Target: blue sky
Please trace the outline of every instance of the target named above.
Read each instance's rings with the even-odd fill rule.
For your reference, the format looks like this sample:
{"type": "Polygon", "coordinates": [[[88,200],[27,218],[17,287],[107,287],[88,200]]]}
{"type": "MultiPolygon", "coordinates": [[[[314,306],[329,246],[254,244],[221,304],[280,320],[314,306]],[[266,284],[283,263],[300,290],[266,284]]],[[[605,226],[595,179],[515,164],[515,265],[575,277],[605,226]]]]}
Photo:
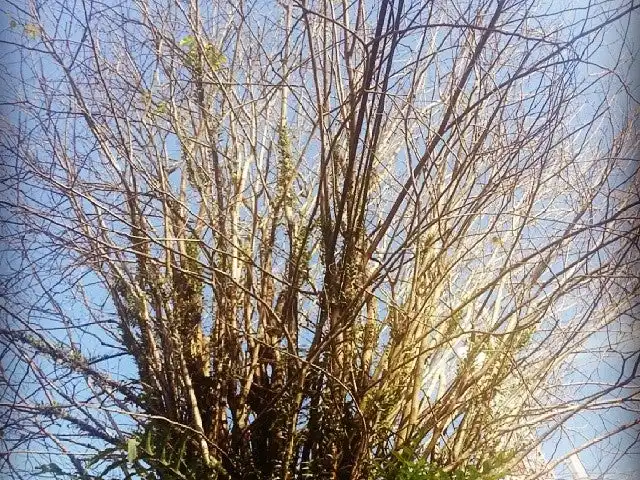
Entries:
{"type": "MultiPolygon", "coordinates": [[[[582,441],[587,440],[602,432],[606,426],[606,421],[597,421],[588,414],[568,423],[571,428],[579,432],[576,438],[583,436],[582,441]]],[[[623,27],[616,25],[605,38],[606,47],[602,48],[596,56],[600,64],[608,67],[616,56],[612,54],[620,45],[620,32],[623,27]]],[[[613,367],[603,362],[593,363],[592,359],[585,359],[584,364],[585,371],[574,375],[590,375],[592,370],[595,379],[607,380],[616,376],[618,368],[615,364],[616,359],[612,358],[613,367]]],[[[66,298],[67,293],[61,292],[56,296],[65,308],[66,313],[77,322],[80,322],[86,313],[72,297],[66,298]]],[[[90,331],[77,339],[79,347],[88,355],[96,355],[103,347],[100,343],[101,338],[92,336],[90,331]]],[[[131,375],[133,371],[131,362],[121,358],[110,362],[110,366],[126,375],[131,375]]],[[[601,460],[587,451],[580,455],[589,471],[596,473],[601,460]]],[[[559,452],[566,451],[572,445],[568,438],[560,441],[557,451],[553,442],[548,442],[545,446],[545,452],[550,458],[553,452],[559,452]]],[[[95,306],[102,305],[105,296],[99,285],[87,289],[95,306]]],[[[56,278],[50,278],[51,285],[43,285],[47,288],[66,287],[65,282],[72,280],[66,277],[63,282],[56,278]]],[[[584,110],[577,114],[587,116],[592,112],[589,99],[585,98],[584,110]]],[[[600,66],[592,65],[588,67],[588,75],[598,75],[600,66]]],[[[0,21],[0,29],[8,28],[10,20],[8,17],[2,17],[0,21]]],[[[627,415],[617,411],[610,412],[618,419],[626,420],[627,415]]],[[[107,301],[103,310],[106,319],[109,315],[112,308],[107,301]]],[[[595,336],[593,342],[605,342],[607,338],[605,334],[595,336]]],[[[82,280],[88,284],[93,283],[94,279],[89,275],[82,280]]],[[[58,320],[42,319],[40,326],[45,327],[49,322],[58,320]]],[[[51,306],[47,298],[41,297],[42,305],[51,306]]],[[[628,457],[621,465],[635,461],[628,457]]],[[[593,104],[598,104],[597,93],[593,104]]],[[[623,111],[626,106],[621,104],[619,108],[623,111]]],[[[31,295],[37,296],[37,288],[31,295]]],[[[578,17],[581,11],[576,9],[578,17]]],[[[61,330],[61,337],[66,334],[61,330]]],[[[630,466],[624,465],[625,469],[630,466]]]]}

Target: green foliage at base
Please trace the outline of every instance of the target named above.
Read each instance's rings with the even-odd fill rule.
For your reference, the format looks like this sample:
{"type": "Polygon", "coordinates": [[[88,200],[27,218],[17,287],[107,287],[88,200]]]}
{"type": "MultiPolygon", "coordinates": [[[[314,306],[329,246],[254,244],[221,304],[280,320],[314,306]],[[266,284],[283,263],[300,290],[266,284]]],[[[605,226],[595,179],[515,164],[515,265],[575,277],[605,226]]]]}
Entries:
{"type": "Polygon", "coordinates": [[[482,462],[481,466],[471,465],[466,465],[453,470],[442,465],[426,461],[425,459],[410,459],[405,456],[398,455],[395,461],[384,469],[384,473],[380,473],[374,477],[378,480],[499,480],[505,477],[507,474],[505,467],[512,458],[513,454],[509,452],[503,452],[495,455],[492,460],[482,462]]]}

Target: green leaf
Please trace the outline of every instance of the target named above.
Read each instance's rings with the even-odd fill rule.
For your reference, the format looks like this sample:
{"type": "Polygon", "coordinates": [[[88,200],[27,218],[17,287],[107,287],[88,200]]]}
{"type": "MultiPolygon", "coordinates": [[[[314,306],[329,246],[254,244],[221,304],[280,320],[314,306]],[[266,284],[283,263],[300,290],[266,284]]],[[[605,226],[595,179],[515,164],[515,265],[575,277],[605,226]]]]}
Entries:
{"type": "Polygon", "coordinates": [[[28,38],[33,39],[37,38],[39,36],[40,32],[40,27],[36,24],[31,23],[27,23],[24,27],[24,33],[28,38]]]}
{"type": "Polygon", "coordinates": [[[195,38],[191,35],[187,35],[189,36],[185,36],[179,43],[179,47],[191,47],[195,42],[195,38]]]}
{"type": "Polygon", "coordinates": [[[187,437],[183,437],[181,441],[180,447],[175,462],[175,467],[173,467],[177,470],[180,470],[180,467],[185,455],[187,444],[187,437]]]}
{"type": "Polygon", "coordinates": [[[116,469],[125,466],[126,463],[124,459],[122,459],[113,462],[106,466],[106,467],[100,474],[99,478],[104,478],[108,475],[107,474],[116,469]]]}
{"type": "Polygon", "coordinates": [[[87,467],[90,467],[97,464],[97,463],[106,459],[111,455],[121,452],[121,448],[113,447],[114,448],[109,448],[102,451],[94,456],[90,457],[87,463],[87,467]]]}
{"type": "Polygon", "coordinates": [[[41,465],[37,467],[40,471],[42,473],[52,473],[56,475],[61,475],[65,473],[62,470],[57,464],[53,463],[51,463],[47,464],[41,465]]]}
{"type": "Polygon", "coordinates": [[[129,439],[127,443],[127,454],[128,460],[129,462],[133,462],[136,460],[137,456],[137,440],[135,439],[129,439]]]}

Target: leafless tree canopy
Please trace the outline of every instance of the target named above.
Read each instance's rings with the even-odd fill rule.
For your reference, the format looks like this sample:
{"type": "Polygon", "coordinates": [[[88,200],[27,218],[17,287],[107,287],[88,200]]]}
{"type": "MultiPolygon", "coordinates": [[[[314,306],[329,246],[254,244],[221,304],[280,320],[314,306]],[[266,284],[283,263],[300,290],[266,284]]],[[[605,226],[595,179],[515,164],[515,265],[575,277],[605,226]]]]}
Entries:
{"type": "Polygon", "coordinates": [[[445,472],[533,480],[557,469],[576,449],[591,453],[603,478],[636,448],[638,393],[637,327],[639,181],[633,177],[637,160],[637,103],[629,77],[630,30],[638,4],[630,0],[555,2],[527,0],[402,1],[279,0],[35,0],[6,2],[0,151],[3,159],[0,337],[2,399],[0,473],[16,479],[48,474],[56,478],[271,479],[360,479],[389,477],[405,459],[418,459],[445,472]],[[592,428],[576,433],[572,428],[586,421],[592,428]]]}

